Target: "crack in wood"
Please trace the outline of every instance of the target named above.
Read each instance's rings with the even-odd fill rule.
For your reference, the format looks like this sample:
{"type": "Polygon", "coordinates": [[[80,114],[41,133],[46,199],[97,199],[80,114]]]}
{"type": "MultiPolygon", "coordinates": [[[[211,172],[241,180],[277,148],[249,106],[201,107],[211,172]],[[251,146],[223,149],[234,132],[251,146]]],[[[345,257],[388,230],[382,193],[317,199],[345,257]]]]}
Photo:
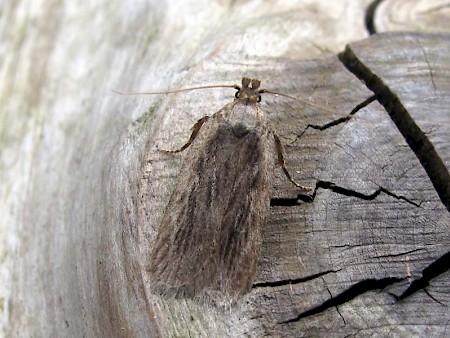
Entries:
{"type": "Polygon", "coordinates": [[[308,129],[314,129],[318,130],[323,131],[327,129],[349,121],[357,112],[367,106],[371,103],[376,100],[376,96],[372,95],[362,102],[360,103],[356,106],[352,110],[347,116],[336,119],[329,122],[323,125],[320,125],[308,124],[302,132],[296,136],[296,137],[290,144],[294,143],[298,140],[305,134],[308,129]]]}
{"type": "Polygon", "coordinates": [[[424,248],[417,248],[419,249],[415,249],[404,252],[399,253],[395,254],[388,254],[384,255],[374,256],[368,257],[371,259],[387,258],[396,257],[407,255],[409,255],[409,254],[425,250],[424,248]]]}
{"type": "Polygon", "coordinates": [[[447,306],[441,302],[435,298],[435,297],[431,295],[427,289],[423,289],[426,294],[432,299],[436,302],[443,306],[447,306]]]}
{"type": "Polygon", "coordinates": [[[270,202],[270,206],[284,206],[288,207],[293,206],[297,206],[301,204],[300,201],[307,203],[311,203],[313,200],[313,196],[304,194],[299,194],[294,198],[272,198],[270,202]]]}
{"type": "Polygon", "coordinates": [[[366,11],[365,20],[365,25],[367,30],[370,35],[377,33],[377,31],[374,22],[375,13],[376,11],[379,6],[384,0],[375,0],[367,7],[366,11]]]}
{"type": "Polygon", "coordinates": [[[398,300],[402,300],[408,297],[421,290],[426,288],[431,280],[441,275],[450,270],[450,251],[434,261],[425,268],[422,272],[422,278],[417,279],[413,281],[407,289],[399,296],[392,295],[398,300]]]}
{"type": "Polygon", "coordinates": [[[371,194],[367,195],[356,191],[339,186],[333,183],[333,182],[318,180],[316,186],[312,195],[299,194],[294,198],[272,198],[270,204],[272,206],[287,206],[287,207],[300,205],[300,201],[307,203],[311,203],[315,200],[317,193],[318,189],[323,189],[330,190],[341,195],[360,198],[361,199],[370,201],[374,200],[382,193],[395,198],[395,199],[404,201],[416,207],[420,207],[422,202],[418,203],[411,200],[404,196],[396,194],[383,187],[380,187],[375,191],[371,194]]]}
{"type": "Polygon", "coordinates": [[[367,292],[375,290],[381,290],[385,288],[390,285],[397,283],[405,279],[404,278],[392,277],[386,277],[388,278],[376,279],[369,279],[363,280],[353,285],[349,288],[338,295],[327,300],[320,305],[308,310],[301,313],[295,317],[279,323],[280,324],[287,324],[298,321],[302,319],[316,314],[321,313],[332,307],[336,307],[350,301],[355,298],[367,292]]]}
{"type": "Polygon", "coordinates": [[[339,54],[339,59],[346,68],[362,81],[364,81],[367,87],[374,92],[378,100],[388,113],[409,146],[419,160],[426,172],[444,206],[450,211],[450,175],[445,164],[439,155],[432,143],[416,123],[394,90],[384,83],[383,79],[376,74],[357,57],[349,45],[344,52],[339,54]]]}
{"type": "Polygon", "coordinates": [[[331,273],[335,273],[340,271],[343,269],[340,269],[336,270],[329,270],[321,272],[308,276],[300,278],[294,279],[289,279],[276,281],[268,282],[262,282],[253,284],[252,288],[273,287],[283,286],[288,285],[293,285],[306,282],[323,276],[331,273]]]}
{"type": "Polygon", "coordinates": [[[313,194],[313,199],[314,199],[319,188],[330,190],[334,192],[342,195],[356,197],[365,200],[373,200],[379,196],[382,191],[393,197],[404,200],[414,205],[419,206],[402,196],[396,196],[395,194],[388,192],[385,188],[379,187],[376,191],[369,195],[364,194],[353,190],[342,187],[337,185],[332,182],[326,181],[319,181],[316,183],[316,187],[313,194]]]}

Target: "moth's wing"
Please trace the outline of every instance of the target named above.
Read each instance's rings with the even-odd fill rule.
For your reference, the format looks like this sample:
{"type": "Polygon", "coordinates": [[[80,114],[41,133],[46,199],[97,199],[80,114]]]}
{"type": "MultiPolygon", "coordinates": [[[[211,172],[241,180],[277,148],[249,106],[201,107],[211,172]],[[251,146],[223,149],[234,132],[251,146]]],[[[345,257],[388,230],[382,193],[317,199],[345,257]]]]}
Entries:
{"type": "Polygon", "coordinates": [[[261,243],[261,230],[270,205],[270,183],[269,179],[271,165],[270,144],[271,136],[264,128],[252,130],[240,137],[236,136],[229,124],[220,121],[220,116],[214,115],[203,127],[196,139],[189,149],[159,229],[151,260],[152,281],[155,291],[161,294],[185,297],[208,296],[212,298],[222,295],[234,299],[249,291],[256,273],[261,243]]]}

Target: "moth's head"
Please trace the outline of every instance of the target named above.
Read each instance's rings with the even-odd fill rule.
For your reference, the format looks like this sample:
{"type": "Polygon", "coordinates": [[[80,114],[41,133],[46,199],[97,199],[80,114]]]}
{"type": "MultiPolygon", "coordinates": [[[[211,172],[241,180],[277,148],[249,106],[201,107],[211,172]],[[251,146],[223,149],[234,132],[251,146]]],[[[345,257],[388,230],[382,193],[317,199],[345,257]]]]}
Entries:
{"type": "Polygon", "coordinates": [[[243,101],[247,103],[256,103],[261,101],[261,95],[260,95],[263,91],[262,92],[259,88],[261,83],[262,82],[256,79],[245,78],[246,77],[242,78],[242,87],[238,89],[238,90],[235,95],[236,99],[243,101]]]}

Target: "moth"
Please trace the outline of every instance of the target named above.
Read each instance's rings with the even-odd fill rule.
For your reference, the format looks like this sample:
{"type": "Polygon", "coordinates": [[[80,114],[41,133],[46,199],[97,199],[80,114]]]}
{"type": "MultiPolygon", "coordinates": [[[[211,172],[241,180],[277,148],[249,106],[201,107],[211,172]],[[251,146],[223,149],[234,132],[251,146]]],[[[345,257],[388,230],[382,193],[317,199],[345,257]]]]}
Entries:
{"type": "Polygon", "coordinates": [[[192,133],[187,143],[177,150],[165,151],[169,153],[187,152],[170,199],[163,215],[150,259],[150,271],[153,292],[168,297],[196,298],[217,303],[225,299],[231,304],[250,291],[256,272],[261,250],[262,228],[269,210],[274,165],[277,161],[289,181],[303,191],[310,191],[311,187],[304,187],[295,182],[287,169],[283,155],[283,146],[275,132],[268,127],[266,115],[260,106],[261,94],[266,93],[280,94],[260,88],[260,80],[243,78],[241,86],[231,86],[236,89],[235,99],[213,115],[203,117],[196,122],[192,129],[192,133]]]}

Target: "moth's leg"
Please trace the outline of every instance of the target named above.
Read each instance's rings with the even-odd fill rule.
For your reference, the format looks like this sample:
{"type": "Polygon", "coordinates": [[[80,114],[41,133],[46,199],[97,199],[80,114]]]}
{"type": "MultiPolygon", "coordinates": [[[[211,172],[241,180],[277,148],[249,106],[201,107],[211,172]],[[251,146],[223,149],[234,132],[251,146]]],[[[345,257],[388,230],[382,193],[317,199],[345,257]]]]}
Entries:
{"type": "Polygon", "coordinates": [[[296,186],[301,189],[307,191],[311,191],[314,189],[311,187],[303,186],[294,181],[286,167],[286,165],[283,154],[283,147],[281,142],[278,136],[273,132],[271,133],[274,137],[275,144],[277,152],[279,165],[282,167],[283,171],[288,179],[296,186]]]}
{"type": "Polygon", "coordinates": [[[177,153],[182,151],[189,147],[192,143],[198,134],[202,126],[209,118],[209,116],[204,116],[196,122],[194,126],[191,128],[192,132],[190,137],[186,144],[184,144],[181,148],[174,150],[168,150],[160,149],[160,151],[167,153],[177,153]]]}

